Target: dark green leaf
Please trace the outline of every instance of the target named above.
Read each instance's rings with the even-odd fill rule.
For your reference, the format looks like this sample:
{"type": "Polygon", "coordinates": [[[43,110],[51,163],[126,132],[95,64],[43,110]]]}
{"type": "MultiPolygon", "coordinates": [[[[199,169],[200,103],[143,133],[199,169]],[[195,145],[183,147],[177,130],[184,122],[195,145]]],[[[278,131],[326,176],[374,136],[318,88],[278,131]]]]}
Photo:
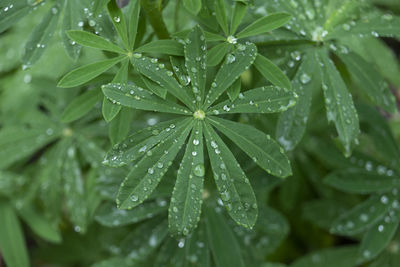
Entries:
{"type": "Polygon", "coordinates": [[[339,266],[344,267],[353,267],[358,265],[356,263],[358,259],[357,252],[358,247],[353,246],[349,246],[345,247],[338,247],[325,249],[313,252],[297,260],[289,266],[294,267],[335,267],[339,266]]]}
{"type": "Polygon", "coordinates": [[[224,42],[215,46],[208,51],[207,56],[207,65],[210,66],[215,66],[219,64],[225,56],[229,50],[231,46],[232,45],[226,42],[224,42]]]}
{"type": "Polygon", "coordinates": [[[125,139],[130,130],[131,122],[133,114],[131,109],[126,108],[122,108],[120,112],[117,115],[111,122],[109,126],[109,134],[112,145],[120,142],[125,139]]]}
{"type": "Polygon", "coordinates": [[[137,38],[139,21],[140,13],[140,2],[141,1],[137,0],[136,1],[132,1],[130,5],[130,10],[128,20],[128,31],[130,48],[133,49],[135,45],[136,40],[140,38],[137,38]]]}
{"type": "Polygon", "coordinates": [[[99,88],[89,90],[84,93],[73,100],[65,109],[61,116],[61,121],[67,123],[78,119],[82,117],[88,113],[95,105],[96,103],[102,99],[102,94],[99,88]]]}
{"type": "Polygon", "coordinates": [[[259,54],[258,53],[256,60],[255,59],[254,65],[261,74],[269,81],[274,85],[280,87],[289,89],[293,89],[290,81],[280,68],[278,67],[271,61],[265,57],[259,54]]]}
{"type": "Polygon", "coordinates": [[[237,99],[240,93],[241,89],[241,78],[238,78],[232,85],[229,89],[228,87],[227,93],[229,97],[230,100],[233,101],[237,99]]]}

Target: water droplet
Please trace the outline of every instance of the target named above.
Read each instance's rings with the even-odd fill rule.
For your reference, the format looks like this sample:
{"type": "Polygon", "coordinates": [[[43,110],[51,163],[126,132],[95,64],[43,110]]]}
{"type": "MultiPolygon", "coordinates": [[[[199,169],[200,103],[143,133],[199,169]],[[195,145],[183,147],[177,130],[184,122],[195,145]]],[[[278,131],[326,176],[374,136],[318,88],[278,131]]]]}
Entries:
{"type": "Polygon", "coordinates": [[[311,76],[306,73],[304,73],[300,76],[300,80],[302,84],[308,84],[311,80],[311,76]]]}
{"type": "Polygon", "coordinates": [[[120,18],[119,16],[115,17],[114,16],[114,21],[117,23],[119,23],[121,19],[120,18]]]}
{"type": "Polygon", "coordinates": [[[131,201],[135,202],[138,201],[138,196],[136,195],[131,195],[130,197],[131,201]]]}
{"type": "Polygon", "coordinates": [[[198,164],[198,166],[197,164],[193,170],[193,172],[196,176],[200,177],[203,177],[205,174],[205,169],[203,164],[198,164]]]}

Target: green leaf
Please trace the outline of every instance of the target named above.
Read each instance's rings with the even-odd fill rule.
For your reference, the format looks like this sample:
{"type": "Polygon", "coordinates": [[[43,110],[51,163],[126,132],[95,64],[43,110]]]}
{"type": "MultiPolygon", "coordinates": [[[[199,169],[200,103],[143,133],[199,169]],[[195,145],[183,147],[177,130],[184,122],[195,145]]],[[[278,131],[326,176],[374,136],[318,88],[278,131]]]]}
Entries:
{"type": "Polygon", "coordinates": [[[216,0],[215,3],[215,15],[218,22],[223,31],[224,31],[225,35],[227,35],[229,34],[227,18],[226,13],[225,0],[216,0]]]}
{"type": "MultiPolygon", "coordinates": [[[[346,169],[336,171],[330,174],[324,178],[324,182],[329,185],[339,190],[351,193],[367,194],[377,192],[384,192],[392,190],[394,186],[400,186],[400,177],[394,176],[383,175],[375,171],[369,169],[365,170],[361,169],[346,169]]],[[[368,168],[372,167],[372,163],[366,167],[368,168]]]]}
{"type": "Polygon", "coordinates": [[[192,127],[192,119],[185,119],[185,126],[177,130],[166,139],[147,152],[139,162],[133,167],[128,175],[122,183],[117,198],[117,204],[119,209],[130,209],[139,205],[150,195],[167,171],[170,165],[184,143],[192,127]]]}
{"type": "Polygon", "coordinates": [[[350,210],[344,213],[332,223],[331,230],[332,233],[343,235],[355,235],[364,231],[376,223],[383,218],[390,208],[394,200],[390,194],[386,195],[382,194],[380,195],[373,195],[369,198],[360,204],[359,204],[350,210]]]}
{"type": "Polygon", "coordinates": [[[56,29],[58,21],[61,11],[61,7],[59,4],[55,4],[48,12],[43,18],[39,24],[35,29],[30,36],[28,41],[25,46],[25,53],[22,61],[25,66],[28,67],[32,66],[42,55],[47,47],[56,29]]]}
{"type": "Polygon", "coordinates": [[[205,36],[207,41],[211,42],[216,41],[226,41],[226,38],[224,36],[210,32],[204,31],[205,36]]]}
{"type": "Polygon", "coordinates": [[[233,101],[237,99],[240,93],[241,89],[241,78],[238,78],[233,84],[232,86],[228,88],[227,93],[229,97],[230,100],[233,101]]]}
{"type": "Polygon", "coordinates": [[[144,76],[141,76],[142,80],[148,89],[155,94],[160,97],[164,99],[166,99],[167,91],[165,88],[159,85],[148,78],[144,76]]]}
{"type": "Polygon", "coordinates": [[[251,24],[237,34],[237,38],[242,38],[263,34],[269,32],[282,26],[288,22],[291,18],[291,15],[287,13],[275,13],[270,15],[262,17],[251,24]]]}
{"type": "Polygon", "coordinates": [[[358,259],[357,252],[358,247],[354,246],[348,246],[344,247],[337,247],[324,249],[313,252],[296,260],[293,264],[289,265],[292,267],[335,267],[339,266],[344,267],[353,267],[358,265],[356,263],[358,259]]]}
{"type": "Polygon", "coordinates": [[[351,153],[353,143],[357,143],[357,139],[359,132],[359,120],[352,98],[347,89],[346,85],[328,54],[326,50],[320,50],[318,53],[318,63],[324,66],[322,69],[322,86],[325,98],[325,104],[327,112],[327,117],[329,122],[333,121],[335,124],[341,142],[344,148],[345,155],[349,156],[351,153]]]}
{"type": "Polygon", "coordinates": [[[201,0],[183,0],[183,4],[186,9],[191,13],[194,15],[197,15],[201,9],[202,5],[202,4],[201,0]]]}
{"type": "Polygon", "coordinates": [[[136,49],[135,48],[135,52],[140,53],[147,53],[162,54],[178,56],[183,56],[184,52],[183,45],[177,41],[173,40],[157,40],[143,45],[136,49]]]}
{"type": "Polygon", "coordinates": [[[167,210],[167,205],[163,202],[159,202],[153,201],[151,202],[146,202],[132,210],[127,211],[118,209],[114,203],[107,202],[100,206],[96,214],[95,219],[98,223],[104,226],[109,227],[119,227],[140,222],[148,219],[162,213],[167,210]]]}
{"type": "Polygon", "coordinates": [[[121,48],[107,40],[95,34],[86,31],[82,31],[74,30],[72,31],[68,31],[67,34],[70,39],[83,46],[99,49],[103,50],[122,54],[126,54],[125,50],[121,48]]]}
{"type": "Polygon", "coordinates": [[[204,163],[203,142],[202,125],[200,121],[196,120],[188,144],[187,142],[186,150],[179,168],[175,185],[172,195],[172,200],[169,209],[169,228],[171,233],[175,235],[187,235],[195,229],[200,219],[202,200],[203,186],[205,171],[204,163]]]}
{"type": "Polygon", "coordinates": [[[61,121],[66,123],[71,122],[80,118],[87,114],[95,105],[96,103],[102,99],[102,94],[98,87],[97,89],[92,89],[87,91],[81,95],[77,97],[66,107],[61,116],[61,121]]]}
{"type": "Polygon", "coordinates": [[[339,24],[343,25],[345,21],[351,19],[351,16],[355,14],[353,13],[360,7],[360,3],[358,1],[354,0],[349,0],[351,1],[337,1],[338,6],[334,7],[333,11],[327,19],[323,27],[326,31],[329,31],[334,27],[339,24]]]}
{"type": "Polygon", "coordinates": [[[253,190],[248,179],[232,153],[222,140],[207,122],[203,124],[205,135],[208,153],[210,160],[215,182],[217,186],[221,198],[229,214],[238,224],[248,228],[252,228],[256,221],[258,212],[256,198],[253,190]]]}
{"type": "Polygon", "coordinates": [[[193,30],[188,34],[185,44],[184,48],[185,58],[185,65],[188,73],[191,80],[192,89],[196,99],[198,108],[204,97],[206,80],[206,44],[204,34],[200,26],[195,26],[193,30]]]}
{"type": "Polygon", "coordinates": [[[179,130],[187,124],[187,120],[181,119],[176,119],[163,122],[159,123],[152,127],[148,127],[133,134],[127,137],[124,141],[117,145],[112,148],[107,154],[105,159],[103,163],[108,165],[112,167],[118,167],[129,163],[134,161],[148,152],[155,146],[162,141],[166,139],[172,134],[179,130]]]}
{"type": "Polygon", "coordinates": [[[136,39],[140,39],[135,37],[138,33],[138,29],[141,6],[140,8],[140,2],[141,1],[137,0],[132,2],[131,1],[130,7],[128,21],[128,31],[130,48],[133,49],[135,45],[136,39]]]}
{"type": "Polygon", "coordinates": [[[115,144],[120,142],[125,139],[129,132],[131,124],[131,122],[133,114],[131,109],[126,108],[122,108],[120,112],[117,115],[111,122],[109,126],[109,136],[112,144],[115,144]]]}
{"type": "Polygon", "coordinates": [[[314,53],[307,53],[303,58],[303,60],[293,80],[293,88],[296,94],[299,96],[296,101],[296,105],[288,110],[282,113],[279,118],[276,133],[277,138],[281,145],[288,151],[293,150],[302,139],[306,129],[306,126],[309,116],[312,98],[312,93],[321,86],[321,81],[320,72],[317,65],[314,53]]]}
{"type": "Polygon", "coordinates": [[[20,216],[31,229],[39,236],[43,239],[50,242],[57,243],[61,243],[62,239],[61,235],[58,229],[47,220],[43,215],[39,213],[33,205],[25,205],[24,207],[18,210],[20,216]]]}
{"type": "Polygon", "coordinates": [[[233,35],[236,31],[238,27],[241,23],[244,16],[246,12],[248,5],[246,2],[242,1],[235,1],[234,5],[234,10],[232,16],[230,30],[230,34],[233,35]]]}
{"type": "Polygon", "coordinates": [[[207,66],[215,66],[219,64],[225,56],[231,47],[231,44],[227,43],[226,41],[215,46],[208,51],[207,56],[207,66]]]}
{"type": "MultiPolygon", "coordinates": [[[[63,20],[61,28],[61,36],[63,45],[66,50],[67,54],[74,60],[75,60],[80,56],[81,46],[75,43],[73,43],[67,35],[67,31],[73,29],[77,29],[81,28],[79,23],[81,19],[80,9],[78,5],[75,5],[73,1],[65,1],[65,8],[63,20]]],[[[102,1],[95,1],[95,4],[100,2],[102,1]]]]}
{"type": "Polygon", "coordinates": [[[98,1],[94,1],[92,11],[95,16],[99,15],[104,9],[106,5],[107,5],[110,0],[96,0],[98,1]]]}
{"type": "Polygon", "coordinates": [[[137,109],[170,113],[180,114],[187,115],[191,113],[184,107],[169,101],[163,99],[144,89],[133,84],[110,83],[110,84],[101,86],[105,96],[115,103],[120,105],[137,109]]]}
{"type": "Polygon", "coordinates": [[[171,55],[170,60],[171,64],[173,68],[173,70],[175,74],[178,79],[179,83],[183,86],[185,86],[189,85],[190,81],[190,78],[187,73],[185,65],[185,61],[183,58],[179,57],[172,57],[171,55]]]}
{"type": "Polygon", "coordinates": [[[254,44],[242,45],[244,44],[239,44],[237,49],[232,52],[226,59],[224,63],[220,68],[210,89],[206,97],[204,107],[202,108],[206,109],[212,105],[228,87],[232,85],[239,76],[252,65],[257,55],[257,49],[254,44]]]}
{"type": "Polygon", "coordinates": [[[287,76],[283,73],[281,69],[278,67],[271,61],[265,57],[260,54],[258,54],[256,59],[254,63],[254,65],[261,74],[269,81],[274,85],[280,87],[289,89],[293,89],[290,81],[287,76]]]}
{"type": "Polygon", "coordinates": [[[337,218],[346,211],[346,206],[341,201],[333,199],[314,199],[316,200],[309,201],[302,204],[302,218],[319,227],[323,229],[329,230],[332,223],[337,218]]]}
{"type": "Polygon", "coordinates": [[[6,6],[0,9],[0,33],[1,33],[5,31],[10,27],[14,25],[21,19],[27,15],[32,9],[33,7],[22,1],[19,1],[19,3],[13,3],[13,7],[6,6]]]}
{"type": "Polygon", "coordinates": [[[272,86],[263,87],[250,90],[243,93],[240,93],[238,99],[232,102],[228,100],[211,107],[207,114],[212,114],[219,115],[217,114],[236,113],[272,113],[281,112],[286,110],[290,108],[296,104],[296,100],[298,96],[292,91],[278,87],[272,86]]]}
{"type": "Polygon", "coordinates": [[[399,224],[399,220],[388,217],[383,218],[379,222],[369,229],[361,240],[361,244],[359,250],[359,254],[360,258],[363,258],[367,260],[371,260],[377,256],[385,249],[386,249],[390,241],[391,241],[395,234],[399,224]]]}
{"type": "Polygon", "coordinates": [[[0,214],[1,212],[0,221],[0,244],[2,255],[8,267],[30,267],[29,258],[27,250],[25,243],[23,231],[19,221],[15,212],[12,207],[7,201],[1,200],[0,203],[0,214]]]}
{"type": "Polygon", "coordinates": [[[280,146],[269,136],[251,126],[215,117],[207,117],[207,120],[213,125],[222,133],[230,139],[250,157],[252,158],[255,163],[269,173],[279,177],[286,177],[291,175],[292,173],[289,160],[280,146]]]}
{"type": "Polygon", "coordinates": [[[389,86],[382,76],[376,71],[376,69],[367,62],[360,56],[352,52],[344,54],[342,53],[336,53],[340,58],[347,66],[353,80],[359,88],[361,88],[369,97],[373,103],[384,109],[388,112],[392,113],[396,112],[397,108],[396,104],[396,100],[389,87],[389,86]]]}
{"type": "Polygon", "coordinates": [[[151,59],[143,56],[139,53],[135,53],[131,59],[132,65],[142,74],[166,89],[170,93],[176,97],[184,103],[188,107],[193,108],[194,104],[192,103],[192,99],[186,90],[183,90],[183,88],[173,77],[173,72],[169,70],[166,70],[164,64],[160,63],[155,59],[151,59]]]}
{"type": "Polygon", "coordinates": [[[107,6],[108,12],[111,20],[118,34],[121,39],[123,44],[127,50],[130,50],[128,34],[126,22],[124,15],[117,5],[115,1],[110,1],[107,6]]]}
{"type": "Polygon", "coordinates": [[[210,247],[216,267],[244,267],[245,265],[242,256],[242,251],[237,240],[230,227],[227,223],[223,215],[220,211],[216,211],[211,208],[206,208],[206,221],[207,233],[210,247]]]}
{"type": "Polygon", "coordinates": [[[103,60],[83,66],[73,70],[65,75],[59,82],[57,86],[65,88],[74,87],[85,83],[93,79],[109,69],[119,62],[126,58],[125,56],[121,56],[115,58],[103,60]]]}

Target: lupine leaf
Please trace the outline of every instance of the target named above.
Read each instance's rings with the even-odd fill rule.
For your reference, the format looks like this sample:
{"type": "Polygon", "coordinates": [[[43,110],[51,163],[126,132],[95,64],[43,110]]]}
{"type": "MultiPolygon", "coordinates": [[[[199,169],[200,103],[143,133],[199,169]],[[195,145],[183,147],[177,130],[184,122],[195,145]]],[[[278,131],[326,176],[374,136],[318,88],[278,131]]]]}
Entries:
{"type": "Polygon", "coordinates": [[[293,150],[301,140],[305,132],[310,110],[312,98],[312,93],[316,88],[321,86],[321,81],[320,74],[318,67],[315,63],[315,57],[313,53],[307,53],[304,57],[302,62],[293,80],[293,88],[297,95],[299,96],[296,101],[296,105],[288,110],[282,113],[278,121],[276,136],[281,145],[283,145],[286,150],[293,150]]]}
{"type": "Polygon", "coordinates": [[[187,91],[183,90],[181,85],[173,78],[173,72],[168,70],[164,69],[164,64],[160,63],[161,64],[157,63],[157,60],[145,57],[138,53],[135,53],[131,59],[132,65],[141,73],[158,84],[163,87],[169,92],[183,102],[187,107],[193,107],[192,99],[191,98],[187,91]]]}
{"type": "Polygon", "coordinates": [[[24,56],[22,60],[24,64],[29,67],[31,66],[41,57],[48,45],[50,40],[54,33],[57,26],[58,21],[61,11],[61,7],[59,4],[55,4],[43,18],[39,24],[32,33],[29,38],[28,42],[26,43],[24,56]]]}
{"type": "Polygon", "coordinates": [[[2,33],[3,32],[16,23],[22,18],[28,14],[32,9],[32,7],[25,2],[27,1],[19,1],[19,4],[16,0],[15,2],[17,3],[12,3],[14,7],[10,8],[9,6],[4,7],[0,9],[0,33],[2,33]]]}
{"type": "Polygon", "coordinates": [[[239,78],[231,85],[232,86],[228,88],[227,93],[228,95],[230,100],[233,101],[237,99],[240,93],[241,89],[241,78],[239,78]]]}
{"type": "Polygon", "coordinates": [[[114,58],[100,61],[83,66],[73,70],[65,75],[59,82],[57,86],[65,88],[78,86],[87,82],[93,79],[109,69],[116,64],[121,61],[126,57],[124,56],[114,58]]]}
{"type": "Polygon", "coordinates": [[[214,261],[217,267],[224,267],[228,266],[233,267],[244,267],[245,265],[242,256],[240,247],[238,242],[230,227],[221,213],[216,211],[211,208],[206,208],[206,223],[208,238],[210,246],[214,261]]]}
{"type": "Polygon", "coordinates": [[[282,26],[287,23],[290,19],[292,15],[285,13],[276,13],[260,18],[248,26],[240,32],[237,35],[238,38],[243,38],[251,36],[253,36],[261,34],[266,33],[282,26]]]}
{"type": "Polygon", "coordinates": [[[207,66],[215,66],[219,64],[225,56],[229,50],[231,46],[232,45],[226,42],[224,42],[215,46],[208,51],[207,56],[207,66]]]}
{"type": "Polygon", "coordinates": [[[120,112],[118,114],[111,122],[109,126],[109,136],[112,144],[115,144],[121,142],[126,137],[129,132],[131,124],[131,120],[133,115],[132,110],[127,108],[122,108],[120,112]]]}
{"type": "Polygon", "coordinates": [[[233,35],[236,31],[242,20],[246,12],[247,8],[247,3],[240,1],[235,1],[234,5],[234,10],[232,16],[230,30],[230,34],[233,35]]]}
{"type": "Polygon", "coordinates": [[[191,80],[192,89],[198,103],[199,103],[203,100],[204,96],[206,80],[206,58],[207,54],[206,45],[204,34],[202,30],[198,25],[188,34],[185,44],[184,48],[185,58],[185,65],[188,73],[191,80]]]}
{"type": "Polygon", "coordinates": [[[216,0],[215,3],[215,15],[218,22],[220,26],[226,35],[228,35],[229,31],[228,28],[228,24],[227,20],[225,4],[225,0],[216,0]]]}
{"type": "Polygon", "coordinates": [[[367,194],[377,192],[383,192],[392,190],[394,186],[400,186],[400,177],[394,176],[382,175],[375,171],[370,170],[356,169],[346,169],[334,172],[328,175],[324,180],[325,183],[333,187],[345,192],[354,193],[367,194]]]}
{"type": "Polygon", "coordinates": [[[195,15],[197,15],[201,9],[202,5],[202,1],[200,0],[183,0],[183,4],[186,9],[191,13],[195,15]]]}
{"type": "Polygon", "coordinates": [[[0,200],[0,225],[1,223],[0,232],[0,245],[3,257],[7,266],[14,267],[26,267],[30,266],[28,254],[21,225],[19,221],[15,212],[10,204],[4,200],[0,200]]]}
{"type": "Polygon", "coordinates": [[[170,113],[189,115],[189,111],[184,107],[174,103],[162,99],[150,92],[144,89],[133,84],[126,84],[113,83],[102,86],[102,90],[106,97],[118,104],[136,109],[155,111],[170,113]]]}
{"type": "Polygon", "coordinates": [[[121,185],[117,198],[117,204],[120,209],[129,209],[137,206],[143,202],[148,197],[158,184],[168,169],[173,159],[175,158],[181,147],[184,143],[192,127],[192,120],[187,119],[185,126],[178,130],[146,153],[146,154],[132,169],[121,185]]]}
{"type": "Polygon", "coordinates": [[[138,29],[140,13],[140,9],[141,9],[139,0],[138,0],[131,2],[131,5],[128,20],[128,31],[130,48],[132,49],[134,48],[137,37],[136,36],[138,33],[138,29]]]}
{"type": "Polygon", "coordinates": [[[189,85],[190,81],[190,77],[188,75],[185,65],[185,61],[179,57],[170,57],[170,61],[173,68],[173,70],[175,74],[178,79],[179,83],[183,86],[185,86],[189,85]]]}
{"type": "Polygon", "coordinates": [[[205,109],[212,105],[226,89],[233,84],[236,79],[246,70],[252,65],[257,55],[257,47],[253,44],[244,45],[240,44],[237,49],[233,51],[231,55],[226,57],[225,63],[221,67],[218,72],[213,83],[212,82],[211,88],[208,93],[205,100],[205,109]]]}
{"type": "Polygon", "coordinates": [[[335,124],[341,142],[344,148],[345,155],[349,156],[351,153],[353,143],[355,143],[359,133],[359,119],[351,96],[347,90],[347,87],[331,59],[330,59],[326,51],[322,50],[318,52],[318,58],[319,64],[323,64],[322,73],[322,87],[324,92],[328,121],[333,121],[335,124]]]}
{"type": "Polygon", "coordinates": [[[104,162],[103,163],[113,167],[118,167],[132,162],[142,156],[149,151],[156,145],[167,138],[172,134],[179,130],[186,125],[187,121],[182,119],[176,119],[163,122],[159,123],[151,127],[148,127],[133,134],[127,137],[124,141],[117,145],[112,148],[107,154],[104,162]]]}
{"type": "Polygon", "coordinates": [[[267,172],[279,177],[286,177],[292,174],[292,173],[289,161],[282,148],[269,136],[251,126],[215,117],[207,117],[208,121],[218,129],[222,133],[230,139],[248,155],[257,164],[267,172]]]}
{"type": "Polygon", "coordinates": [[[211,107],[208,113],[212,114],[237,113],[272,113],[281,112],[286,110],[295,105],[297,96],[294,92],[289,90],[278,87],[272,86],[263,87],[250,90],[240,94],[239,95],[238,99],[232,102],[228,100],[211,107]]]}
{"type": "Polygon", "coordinates": [[[75,30],[73,31],[68,31],[67,34],[70,39],[83,46],[109,51],[122,54],[125,54],[126,52],[125,50],[121,48],[107,40],[95,34],[85,31],[79,31],[75,30]]]}
{"type": "Polygon", "coordinates": [[[380,195],[374,195],[369,198],[360,204],[343,214],[333,222],[331,229],[332,233],[343,235],[354,235],[359,233],[367,229],[376,223],[383,218],[392,205],[393,199],[389,194],[387,195],[384,194],[380,195]]]}
{"type": "Polygon", "coordinates": [[[390,90],[389,86],[383,78],[372,66],[361,57],[354,53],[346,53],[348,54],[337,53],[343,62],[346,64],[354,82],[367,94],[373,103],[384,109],[388,112],[392,113],[397,110],[396,104],[396,100],[394,96],[390,90]]]}
{"type": "Polygon", "coordinates": [[[169,228],[171,233],[177,235],[188,235],[196,227],[199,220],[201,211],[203,186],[205,172],[204,161],[202,124],[198,119],[194,125],[191,135],[187,144],[185,153],[178,171],[177,178],[172,195],[172,199],[169,210],[169,228]]]}
{"type": "Polygon", "coordinates": [[[100,14],[103,11],[105,7],[108,3],[111,0],[96,0],[98,1],[94,1],[93,6],[93,10],[92,8],[94,15],[98,16],[96,15],[100,14]]]}
{"type": "Polygon", "coordinates": [[[271,61],[265,57],[259,54],[258,53],[256,60],[255,59],[254,65],[261,74],[269,81],[274,85],[280,87],[289,89],[293,89],[290,81],[280,68],[278,67],[271,61]]]}
{"type": "Polygon", "coordinates": [[[118,6],[117,7],[116,1],[110,1],[107,6],[108,12],[110,16],[112,22],[114,26],[126,49],[130,49],[128,36],[127,32],[127,27],[125,17],[124,15],[118,6]]]}
{"type": "Polygon", "coordinates": [[[205,33],[206,40],[210,42],[217,41],[226,41],[226,38],[225,37],[218,34],[212,33],[207,31],[203,32],[205,33]]]}
{"type": "Polygon", "coordinates": [[[84,93],[76,98],[68,105],[64,111],[61,116],[61,121],[64,122],[70,122],[78,119],[82,117],[88,113],[95,105],[98,102],[102,99],[102,94],[98,87],[95,89],[89,90],[84,93]]]}
{"type": "MultiPolygon", "coordinates": [[[[61,31],[61,36],[63,44],[68,54],[71,58],[75,60],[80,56],[81,46],[75,43],[73,43],[67,35],[67,31],[74,29],[75,30],[82,28],[79,23],[81,18],[80,16],[79,7],[72,1],[65,1],[65,9],[64,14],[61,31]]],[[[100,2],[99,0],[94,3],[100,2]]]]}
{"type": "Polygon", "coordinates": [[[229,214],[238,224],[248,228],[252,228],[256,222],[258,211],[256,199],[252,188],[248,179],[232,153],[226,145],[207,122],[203,124],[208,152],[214,176],[214,179],[223,202],[229,214]]]}
{"type": "Polygon", "coordinates": [[[150,202],[146,202],[132,210],[121,210],[116,207],[114,203],[106,203],[99,207],[95,217],[96,221],[102,225],[109,227],[118,227],[136,223],[146,220],[163,212],[167,210],[168,206],[163,204],[161,205],[155,201],[150,202]]]}
{"type": "Polygon", "coordinates": [[[289,266],[294,267],[337,267],[335,266],[352,267],[357,266],[356,262],[358,261],[357,250],[358,248],[355,246],[349,246],[345,247],[338,247],[319,250],[311,253],[297,260],[289,266]]]}
{"type": "Polygon", "coordinates": [[[155,94],[160,97],[164,99],[165,99],[167,94],[167,90],[163,87],[154,82],[148,78],[144,76],[141,76],[142,80],[148,89],[155,94]]]}
{"type": "Polygon", "coordinates": [[[178,56],[183,56],[184,54],[183,50],[184,52],[183,46],[182,44],[174,40],[156,40],[139,47],[139,48],[135,49],[135,52],[142,53],[149,53],[162,54],[178,56]]]}

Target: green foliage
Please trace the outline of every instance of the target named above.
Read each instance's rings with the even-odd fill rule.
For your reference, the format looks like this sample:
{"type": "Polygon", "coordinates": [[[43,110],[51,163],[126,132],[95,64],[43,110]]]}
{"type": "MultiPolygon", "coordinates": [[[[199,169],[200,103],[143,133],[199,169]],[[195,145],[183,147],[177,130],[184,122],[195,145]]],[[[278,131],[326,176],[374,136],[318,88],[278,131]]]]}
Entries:
{"type": "Polygon", "coordinates": [[[398,59],[398,43],[400,39],[400,5],[394,0],[292,0],[288,1],[240,0],[108,0],[102,1],[82,0],[0,0],[0,264],[12,267],[37,266],[203,266],[323,267],[330,266],[397,266],[399,261],[400,185],[400,130],[399,105],[400,65],[398,59]]]}

